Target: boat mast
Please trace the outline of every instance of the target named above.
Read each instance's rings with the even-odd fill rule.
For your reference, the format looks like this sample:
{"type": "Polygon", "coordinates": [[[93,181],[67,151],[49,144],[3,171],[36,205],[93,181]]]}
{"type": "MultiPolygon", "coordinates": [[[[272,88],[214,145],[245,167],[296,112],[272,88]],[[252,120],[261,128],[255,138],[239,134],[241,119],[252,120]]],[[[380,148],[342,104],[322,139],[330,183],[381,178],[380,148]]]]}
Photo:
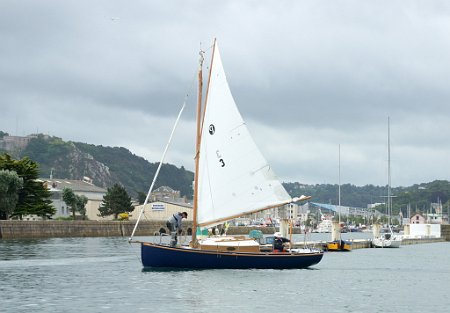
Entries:
{"type": "Polygon", "coordinates": [[[202,69],[204,58],[204,51],[200,50],[199,54],[200,56],[199,60],[198,79],[198,84],[197,107],[197,112],[196,143],[195,163],[194,184],[193,209],[193,221],[192,238],[192,242],[194,245],[196,241],[197,223],[197,218],[198,196],[198,180],[199,158],[200,149],[201,133],[202,99],[203,80],[202,69]]]}
{"type": "Polygon", "coordinates": [[[197,113],[197,126],[196,147],[195,162],[194,185],[193,217],[192,245],[193,246],[197,246],[197,240],[196,235],[198,223],[197,222],[198,198],[198,181],[200,149],[201,141],[201,135],[206,104],[211,76],[212,65],[214,57],[214,53],[216,41],[216,39],[214,39],[213,49],[207,87],[205,101],[204,109],[202,115],[202,100],[203,84],[202,67],[204,59],[204,51],[200,51],[200,56],[198,78],[198,90],[197,113]]]}
{"type": "Polygon", "coordinates": [[[390,228],[391,222],[391,212],[392,208],[391,183],[391,177],[390,158],[390,117],[388,117],[388,188],[387,192],[388,208],[387,206],[388,214],[388,224],[390,228]]]}
{"type": "Polygon", "coordinates": [[[340,159],[340,145],[339,143],[338,150],[338,169],[339,167],[338,174],[338,214],[338,218],[339,226],[338,224],[339,232],[339,241],[341,238],[341,230],[340,225],[341,221],[340,217],[341,205],[341,178],[340,159]]]}

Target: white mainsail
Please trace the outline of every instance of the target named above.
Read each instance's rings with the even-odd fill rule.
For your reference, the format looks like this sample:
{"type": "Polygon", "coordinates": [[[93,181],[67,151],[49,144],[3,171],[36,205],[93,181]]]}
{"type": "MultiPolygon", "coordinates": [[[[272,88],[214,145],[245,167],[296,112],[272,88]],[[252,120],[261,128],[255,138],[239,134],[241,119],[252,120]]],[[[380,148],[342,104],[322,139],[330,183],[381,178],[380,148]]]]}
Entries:
{"type": "Polygon", "coordinates": [[[238,110],[229,88],[218,49],[216,43],[214,51],[202,128],[198,176],[198,197],[197,224],[201,226],[217,223],[235,217],[288,203],[292,200],[255,144],[238,110]]]}

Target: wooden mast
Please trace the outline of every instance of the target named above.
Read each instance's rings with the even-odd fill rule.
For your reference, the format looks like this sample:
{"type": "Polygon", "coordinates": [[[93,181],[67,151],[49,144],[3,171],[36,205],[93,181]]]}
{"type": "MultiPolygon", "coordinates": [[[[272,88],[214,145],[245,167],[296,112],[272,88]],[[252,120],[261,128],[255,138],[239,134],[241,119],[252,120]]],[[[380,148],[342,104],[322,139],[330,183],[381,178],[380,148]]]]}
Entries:
{"type": "MultiPolygon", "coordinates": [[[[200,56],[198,78],[198,90],[197,113],[197,127],[196,146],[195,163],[194,184],[193,219],[193,225],[191,246],[196,247],[197,245],[197,235],[196,237],[198,223],[197,222],[198,198],[198,183],[199,163],[201,140],[201,135],[202,129],[205,110],[204,108],[202,115],[202,98],[203,84],[202,67],[204,59],[204,52],[200,50],[200,56]]],[[[214,57],[214,53],[216,41],[216,39],[214,39],[213,49],[207,87],[205,100],[205,109],[206,107],[206,102],[208,95],[209,86],[211,75],[212,65],[214,57]]]]}
{"type": "Polygon", "coordinates": [[[191,245],[196,247],[197,218],[198,196],[198,180],[199,158],[200,149],[201,135],[202,98],[203,82],[202,69],[204,58],[204,53],[201,49],[199,53],[200,54],[198,74],[198,84],[197,107],[197,112],[196,143],[195,164],[194,181],[194,185],[193,208],[193,221],[192,238],[191,245]]]}

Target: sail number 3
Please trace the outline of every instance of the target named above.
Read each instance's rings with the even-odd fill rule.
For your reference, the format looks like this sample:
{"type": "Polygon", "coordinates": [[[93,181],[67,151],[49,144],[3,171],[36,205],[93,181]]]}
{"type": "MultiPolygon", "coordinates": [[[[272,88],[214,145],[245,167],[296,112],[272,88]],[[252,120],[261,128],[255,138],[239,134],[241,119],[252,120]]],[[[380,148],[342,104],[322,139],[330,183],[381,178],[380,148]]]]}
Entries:
{"type": "MultiPolygon", "coordinates": [[[[222,167],[226,166],[225,165],[225,163],[223,159],[224,158],[222,158],[219,150],[216,150],[216,155],[218,159],[221,166],[222,167]]],[[[210,124],[209,127],[209,133],[210,135],[214,135],[215,133],[215,126],[212,124],[210,124]]]]}
{"type": "Polygon", "coordinates": [[[218,159],[219,159],[219,163],[221,164],[221,167],[224,167],[225,166],[225,162],[224,161],[221,157],[220,151],[218,150],[216,150],[216,154],[218,159]]]}

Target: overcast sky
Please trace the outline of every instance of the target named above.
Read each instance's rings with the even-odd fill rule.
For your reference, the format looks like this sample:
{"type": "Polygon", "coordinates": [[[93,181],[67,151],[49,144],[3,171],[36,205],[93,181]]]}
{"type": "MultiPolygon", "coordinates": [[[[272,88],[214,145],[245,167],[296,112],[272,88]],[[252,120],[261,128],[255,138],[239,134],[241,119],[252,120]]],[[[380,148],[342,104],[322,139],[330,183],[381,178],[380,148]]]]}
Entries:
{"type": "Polygon", "coordinates": [[[199,48],[208,50],[215,36],[218,40],[225,69],[234,98],[256,142],[282,182],[338,183],[338,146],[341,145],[341,183],[385,185],[387,181],[387,119],[391,119],[391,173],[393,186],[406,186],[450,177],[450,1],[263,1],[171,1],[167,0],[41,1],[1,0],[0,8],[0,129],[12,135],[24,135],[39,132],[69,140],[107,146],[122,146],[152,162],[159,161],[184,97],[188,95],[187,105],[166,161],[193,170],[196,92],[196,75],[199,48]]]}

